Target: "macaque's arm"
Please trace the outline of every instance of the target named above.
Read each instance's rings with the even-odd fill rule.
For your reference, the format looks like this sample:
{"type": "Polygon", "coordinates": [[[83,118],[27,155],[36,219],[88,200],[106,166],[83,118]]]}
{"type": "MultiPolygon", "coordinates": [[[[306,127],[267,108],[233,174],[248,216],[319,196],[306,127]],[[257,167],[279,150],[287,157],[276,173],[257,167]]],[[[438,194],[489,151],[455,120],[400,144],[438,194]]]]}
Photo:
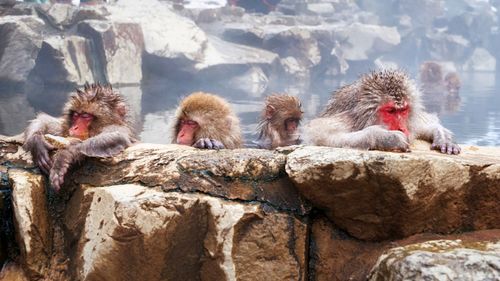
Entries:
{"type": "Polygon", "coordinates": [[[43,173],[48,174],[52,166],[52,161],[48,152],[55,148],[44,139],[44,134],[61,135],[62,122],[61,119],[55,118],[41,112],[29,125],[24,132],[24,143],[23,147],[25,150],[30,152],[36,165],[41,169],[43,173]]]}
{"type": "Polygon", "coordinates": [[[405,135],[399,131],[391,131],[376,125],[367,127],[359,131],[349,132],[341,120],[334,117],[324,117],[312,120],[306,128],[306,133],[304,137],[305,143],[334,147],[343,147],[363,149],[372,149],[409,152],[409,144],[405,135]]]}
{"type": "Polygon", "coordinates": [[[71,145],[65,149],[59,150],[54,157],[54,163],[50,173],[50,180],[52,185],[57,192],[59,190],[64,181],[64,177],[69,169],[73,164],[81,161],[86,157],[110,157],[119,153],[132,144],[130,129],[123,126],[113,125],[105,128],[101,133],[82,142],[76,143],[71,145]]]}
{"type": "Polygon", "coordinates": [[[431,149],[438,150],[443,153],[452,154],[459,154],[461,150],[458,144],[453,141],[453,134],[447,129],[440,124],[439,119],[435,115],[424,112],[419,112],[415,117],[413,121],[414,126],[412,129],[415,134],[415,138],[424,140],[428,141],[432,143],[431,149]]]}

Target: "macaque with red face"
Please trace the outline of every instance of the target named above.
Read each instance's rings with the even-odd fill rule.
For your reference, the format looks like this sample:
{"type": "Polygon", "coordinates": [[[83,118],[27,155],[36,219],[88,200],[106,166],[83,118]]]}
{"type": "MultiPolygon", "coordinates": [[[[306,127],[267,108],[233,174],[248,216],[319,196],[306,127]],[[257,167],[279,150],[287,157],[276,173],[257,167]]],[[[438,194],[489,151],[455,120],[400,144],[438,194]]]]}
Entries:
{"type": "Polygon", "coordinates": [[[259,125],[259,137],[256,142],[259,148],[272,149],[283,146],[296,145],[301,143],[299,129],[299,125],[302,119],[303,114],[300,101],[297,97],[286,95],[279,95],[275,94],[267,97],[259,125]]]}
{"type": "Polygon", "coordinates": [[[437,117],[424,111],[420,101],[420,94],[415,84],[404,72],[397,70],[386,70],[365,75],[353,83],[345,86],[336,91],[324,111],[319,118],[314,119],[305,127],[305,135],[307,142],[315,145],[404,152],[409,151],[409,145],[415,139],[421,139],[431,142],[431,148],[447,154],[460,154],[460,147],[454,142],[451,132],[441,125],[437,117]]]}
{"type": "Polygon", "coordinates": [[[239,124],[239,120],[232,110],[228,102],[218,96],[212,94],[200,92],[195,92],[183,99],[177,109],[175,116],[172,143],[191,146],[206,149],[218,149],[227,148],[232,149],[242,147],[242,136],[239,124]]]}
{"type": "Polygon", "coordinates": [[[110,157],[122,151],[131,144],[134,138],[127,116],[127,107],[121,96],[115,92],[110,86],[102,86],[98,84],[86,84],[83,90],[78,90],[69,99],[65,106],[61,117],[57,118],[41,113],[30,124],[24,132],[24,149],[30,151],[34,161],[43,173],[50,175],[50,181],[54,189],[58,191],[63,183],[65,174],[72,165],[81,161],[86,157],[110,157]],[[55,149],[45,138],[46,134],[70,138],[69,146],[58,150],[52,158],[49,152],[55,149]]]}

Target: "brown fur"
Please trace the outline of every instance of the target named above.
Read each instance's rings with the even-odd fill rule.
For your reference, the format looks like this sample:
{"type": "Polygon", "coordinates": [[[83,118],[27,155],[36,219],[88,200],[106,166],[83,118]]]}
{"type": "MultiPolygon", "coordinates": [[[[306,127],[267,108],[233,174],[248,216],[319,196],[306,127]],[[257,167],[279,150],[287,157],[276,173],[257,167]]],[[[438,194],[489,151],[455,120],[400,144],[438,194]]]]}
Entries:
{"type": "Polygon", "coordinates": [[[422,64],[420,68],[420,79],[423,84],[434,84],[441,83],[443,78],[443,74],[441,66],[437,63],[432,61],[427,61],[423,63],[422,64]]]}
{"type": "Polygon", "coordinates": [[[345,119],[349,121],[349,126],[352,126],[352,130],[360,130],[377,122],[377,112],[380,105],[390,101],[394,101],[396,105],[401,104],[405,101],[412,105],[420,110],[420,95],[415,85],[409,79],[406,73],[401,71],[385,70],[386,71],[372,72],[363,76],[352,84],[344,86],[335,92],[321,115],[323,117],[333,116],[338,114],[345,115],[345,119]]]}
{"type": "Polygon", "coordinates": [[[449,93],[453,93],[454,94],[458,93],[461,87],[461,81],[457,73],[455,72],[449,72],[445,77],[444,82],[447,89],[449,93]]]}
{"type": "Polygon", "coordinates": [[[91,84],[86,83],[82,92],[82,90],[77,89],[75,94],[73,94],[65,105],[63,112],[63,116],[64,120],[62,130],[63,136],[69,136],[68,132],[71,125],[71,116],[73,112],[83,112],[91,114],[96,117],[93,121],[89,128],[90,137],[100,134],[103,128],[112,125],[126,126],[130,129],[131,128],[130,123],[127,119],[126,113],[128,110],[126,104],[123,99],[118,93],[114,92],[111,85],[100,86],[100,84],[91,84]]]}
{"type": "Polygon", "coordinates": [[[175,122],[173,130],[174,133],[172,143],[176,143],[176,137],[180,129],[180,119],[191,120],[198,122],[199,128],[194,137],[195,141],[202,138],[214,139],[223,143],[226,148],[231,149],[242,147],[242,135],[238,118],[232,110],[228,102],[222,98],[213,94],[201,92],[196,92],[191,94],[182,100],[177,109],[175,115],[175,122]]]}
{"type": "Polygon", "coordinates": [[[303,113],[301,109],[301,102],[297,97],[286,95],[279,95],[275,94],[266,98],[265,105],[261,115],[261,120],[258,128],[260,132],[259,135],[258,142],[262,142],[264,148],[273,149],[277,147],[298,144],[299,142],[299,134],[291,135],[286,131],[285,121],[290,118],[294,118],[298,120],[302,120],[303,113]]]}
{"type": "Polygon", "coordinates": [[[61,186],[66,173],[73,165],[88,157],[111,157],[122,151],[132,143],[135,139],[126,115],[128,109],[121,97],[112,90],[111,86],[102,86],[98,84],[86,84],[83,90],[77,90],[65,105],[62,116],[57,118],[41,113],[30,124],[24,132],[25,142],[23,147],[31,152],[34,161],[43,172],[50,175],[50,182],[57,192],[61,186]],[[68,138],[72,120],[72,112],[93,114],[94,118],[89,127],[89,138],[82,141],[74,142],[64,149],[59,149],[55,155],[51,156],[49,152],[54,149],[44,138],[44,134],[51,134],[68,138]]]}
{"type": "Polygon", "coordinates": [[[354,148],[402,151],[409,151],[409,142],[415,139],[431,140],[433,149],[437,149],[444,153],[458,154],[461,148],[452,141],[452,134],[440,124],[437,117],[424,111],[420,98],[420,94],[415,84],[402,70],[387,70],[367,74],[351,84],[340,88],[331,98],[325,110],[319,118],[314,119],[306,126],[305,131],[306,142],[313,144],[337,147],[350,147],[354,148]],[[397,108],[402,105],[405,100],[408,104],[410,109],[407,124],[409,132],[409,138],[400,131],[388,130],[385,124],[381,124],[378,115],[379,110],[381,106],[392,101],[397,108]]]}

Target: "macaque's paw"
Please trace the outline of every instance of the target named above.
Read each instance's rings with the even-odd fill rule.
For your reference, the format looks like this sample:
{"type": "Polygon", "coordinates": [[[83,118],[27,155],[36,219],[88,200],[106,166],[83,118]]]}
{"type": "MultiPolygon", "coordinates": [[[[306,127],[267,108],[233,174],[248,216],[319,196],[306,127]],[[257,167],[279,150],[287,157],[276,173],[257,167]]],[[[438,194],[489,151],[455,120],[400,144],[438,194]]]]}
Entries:
{"type": "Polygon", "coordinates": [[[405,134],[399,131],[391,130],[390,131],[386,131],[383,135],[383,137],[378,140],[377,149],[388,151],[401,152],[410,152],[410,146],[408,140],[408,139],[405,134]]]}
{"type": "Polygon", "coordinates": [[[431,149],[440,151],[442,153],[449,154],[451,155],[452,154],[456,155],[460,153],[461,151],[461,149],[459,145],[450,141],[440,141],[438,142],[433,142],[431,146],[431,149]]]}
{"type": "Polygon", "coordinates": [[[223,149],[225,148],[221,141],[207,138],[202,138],[195,142],[193,146],[194,147],[202,149],[223,149]]]}
{"type": "Polygon", "coordinates": [[[54,156],[54,163],[50,172],[50,182],[55,191],[58,192],[64,182],[64,178],[69,168],[71,163],[72,155],[69,150],[59,150],[54,156]]]}

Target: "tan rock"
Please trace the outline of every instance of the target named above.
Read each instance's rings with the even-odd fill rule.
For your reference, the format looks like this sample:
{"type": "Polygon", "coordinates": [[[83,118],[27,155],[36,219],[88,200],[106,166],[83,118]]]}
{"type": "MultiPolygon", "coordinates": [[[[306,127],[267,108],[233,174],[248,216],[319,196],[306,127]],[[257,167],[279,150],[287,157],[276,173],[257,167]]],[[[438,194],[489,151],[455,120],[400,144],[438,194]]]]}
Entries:
{"type": "Polygon", "coordinates": [[[324,210],[327,216],[337,225],[359,239],[372,240],[390,239],[406,237],[416,233],[427,232],[448,233],[467,230],[500,228],[499,196],[498,188],[500,181],[497,172],[500,161],[500,150],[487,148],[476,150],[465,148],[462,154],[457,156],[445,155],[429,150],[428,145],[424,148],[417,146],[412,153],[392,153],[377,151],[367,151],[320,147],[303,147],[288,155],[286,169],[289,176],[301,193],[316,206],[324,210]]]}
{"type": "Polygon", "coordinates": [[[43,176],[19,169],[10,169],[8,172],[9,180],[12,184],[12,200],[14,216],[14,221],[16,229],[16,239],[19,245],[21,255],[22,265],[28,276],[35,279],[44,276],[48,268],[52,249],[52,241],[51,226],[48,213],[44,181],[43,176]]]}
{"type": "Polygon", "coordinates": [[[164,191],[175,190],[181,190],[185,192],[199,192],[218,197],[222,197],[233,200],[254,201],[265,203],[281,210],[289,210],[302,215],[309,210],[309,206],[298,193],[285,174],[285,165],[286,155],[268,150],[246,149],[210,151],[194,149],[190,147],[177,145],[162,145],[140,144],[127,149],[124,153],[113,159],[101,161],[94,160],[88,161],[85,166],[78,170],[73,178],[76,183],[88,186],[100,186],[115,185],[123,182],[132,183],[139,183],[152,187],[161,187],[164,191]],[[97,169],[102,172],[96,173],[97,169]]]}
{"type": "Polygon", "coordinates": [[[371,274],[369,281],[375,281],[392,280],[396,281],[403,280],[452,280],[475,281],[500,280],[500,241],[492,243],[483,242],[473,243],[464,243],[460,240],[435,240],[423,243],[394,248],[390,250],[380,257],[371,274]]]}
{"type": "Polygon", "coordinates": [[[306,272],[306,227],[304,223],[290,215],[273,212],[264,212],[260,204],[243,204],[198,194],[186,194],[175,192],[163,192],[137,185],[123,185],[98,188],[88,188],[72,199],[65,219],[68,230],[79,241],[70,259],[75,272],[73,278],[81,280],[256,280],[256,275],[265,278],[260,280],[304,280],[306,272]]]}
{"type": "MultiPolygon", "coordinates": [[[[309,265],[308,273],[310,280],[323,281],[366,281],[370,273],[380,256],[386,251],[395,247],[401,247],[438,239],[456,240],[460,239],[464,245],[478,245],[488,243],[494,243],[499,240],[500,234],[500,230],[487,230],[448,235],[442,235],[429,233],[423,234],[418,234],[401,240],[378,242],[369,242],[359,240],[338,229],[326,218],[322,216],[313,219],[311,227],[309,265]]],[[[420,280],[408,277],[406,280],[420,280]]],[[[387,259],[383,263],[387,263],[391,260],[387,259]]],[[[394,280],[388,278],[380,280],[394,280]]],[[[440,279],[429,279],[432,280],[442,280],[440,279]]]]}

